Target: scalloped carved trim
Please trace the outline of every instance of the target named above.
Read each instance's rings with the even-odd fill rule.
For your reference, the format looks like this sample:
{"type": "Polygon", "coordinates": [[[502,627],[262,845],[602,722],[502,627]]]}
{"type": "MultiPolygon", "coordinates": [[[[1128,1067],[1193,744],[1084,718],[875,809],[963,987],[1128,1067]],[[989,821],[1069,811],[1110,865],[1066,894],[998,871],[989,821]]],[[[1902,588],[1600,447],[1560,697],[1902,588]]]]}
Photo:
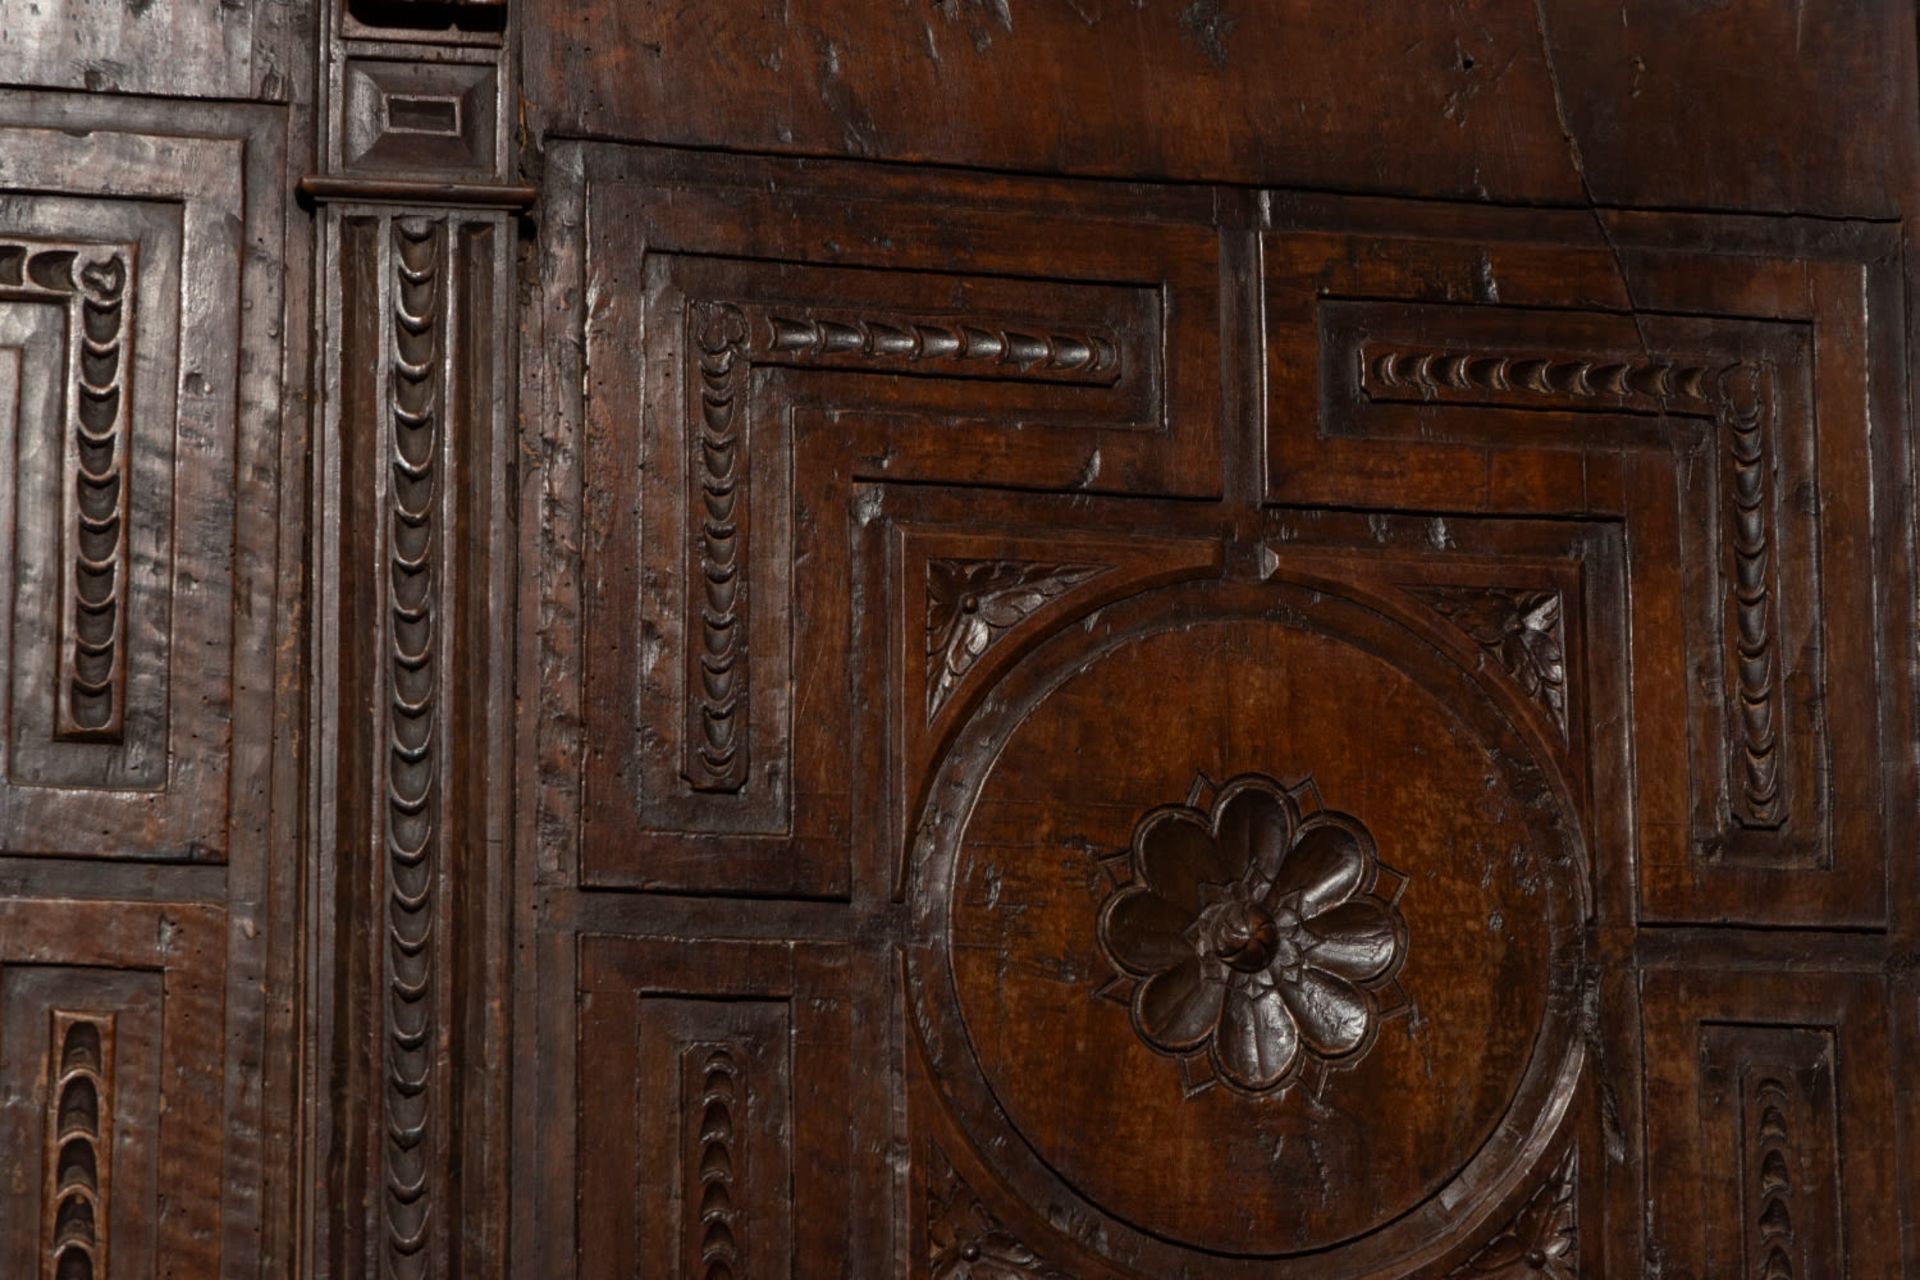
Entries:
{"type": "Polygon", "coordinates": [[[745,1213],[739,1189],[746,1176],[742,1118],[747,1099],[746,1056],[737,1044],[692,1045],[684,1055],[682,1068],[689,1141],[683,1200],[688,1212],[686,1250],[690,1274],[705,1280],[736,1280],[743,1276],[746,1256],[745,1213]]]}
{"type": "Polygon", "coordinates": [[[1722,616],[1726,630],[1729,772],[1735,780],[1731,798],[1732,818],[1750,828],[1777,829],[1786,819],[1779,755],[1780,685],[1777,656],[1772,421],[1775,415],[1774,373],[1770,365],[1703,358],[1663,358],[1644,353],[1499,352],[1367,342],[1358,351],[1360,390],[1375,401],[1477,404],[1550,409],[1680,414],[1714,419],[1724,453],[1721,481],[1723,536],[1728,548],[1722,616]]]}
{"type": "Polygon", "coordinates": [[[1068,332],[989,317],[919,315],[798,309],[766,312],[754,325],[757,358],[770,362],[821,364],[873,364],[889,370],[921,372],[952,377],[989,377],[1111,385],[1122,375],[1119,340],[1103,326],[1068,332]]]}
{"type": "Polygon", "coordinates": [[[745,784],[748,766],[748,657],[746,649],[748,594],[746,578],[750,470],[746,458],[744,390],[748,371],[746,318],[734,304],[696,301],[688,309],[689,350],[698,374],[688,384],[697,406],[689,424],[690,467],[688,517],[689,577],[694,586],[687,627],[687,723],[683,775],[696,791],[737,792],[745,784]]]}
{"type": "Polygon", "coordinates": [[[112,1156],[112,1130],[114,1017],[108,1014],[55,1011],[52,1017],[48,1111],[45,1133],[41,1274],[44,1280],[104,1280],[108,1275],[109,1192],[112,1156]]]}
{"type": "Polygon", "coordinates": [[[1769,1076],[1758,1083],[1753,1100],[1759,1114],[1751,1117],[1749,1140],[1758,1152],[1758,1165],[1751,1194],[1754,1211],[1751,1252],[1757,1280],[1794,1280],[1800,1273],[1796,1260],[1801,1256],[1793,1214],[1796,1197],[1795,1169],[1798,1163],[1791,1118],[1793,1107],[1790,1086],[1778,1077],[1769,1076]]]}
{"type": "Polygon", "coordinates": [[[435,1066],[440,1053],[436,1008],[436,885],[439,830],[438,594],[444,541],[436,522],[443,405],[441,360],[446,314],[442,270],[444,223],[411,216],[393,222],[386,547],[387,656],[385,865],[384,1100],[384,1217],[388,1275],[416,1280],[433,1272],[428,1243],[435,1189],[435,1066]]]}
{"type": "Polygon", "coordinates": [[[134,246],[0,240],[0,290],[67,303],[69,312],[66,411],[61,488],[64,517],[55,735],[64,740],[119,741],[124,731],[126,670],[125,654],[131,401],[130,384],[134,272],[134,246]]]}

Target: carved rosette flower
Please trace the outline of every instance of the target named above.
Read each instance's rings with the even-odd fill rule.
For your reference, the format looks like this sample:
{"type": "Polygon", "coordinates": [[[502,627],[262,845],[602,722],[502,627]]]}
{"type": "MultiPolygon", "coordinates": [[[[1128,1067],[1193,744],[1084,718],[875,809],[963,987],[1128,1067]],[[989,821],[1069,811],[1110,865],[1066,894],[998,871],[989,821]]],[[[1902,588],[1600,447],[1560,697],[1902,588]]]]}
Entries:
{"type": "Polygon", "coordinates": [[[1135,827],[1129,857],[1131,880],[1110,895],[1099,914],[1098,939],[1106,958],[1132,987],[1129,1003],[1134,1030],[1151,1049],[1182,1060],[1189,1094],[1220,1080],[1241,1093],[1264,1094],[1286,1089],[1307,1070],[1353,1065],[1372,1047],[1382,1015],[1405,1006],[1396,980],[1408,945],[1405,922],[1396,904],[1405,878],[1379,862],[1373,838],[1356,818],[1323,808],[1310,781],[1288,790],[1265,776],[1246,775],[1219,786],[1209,812],[1190,803],[1151,810],[1135,827]]]}

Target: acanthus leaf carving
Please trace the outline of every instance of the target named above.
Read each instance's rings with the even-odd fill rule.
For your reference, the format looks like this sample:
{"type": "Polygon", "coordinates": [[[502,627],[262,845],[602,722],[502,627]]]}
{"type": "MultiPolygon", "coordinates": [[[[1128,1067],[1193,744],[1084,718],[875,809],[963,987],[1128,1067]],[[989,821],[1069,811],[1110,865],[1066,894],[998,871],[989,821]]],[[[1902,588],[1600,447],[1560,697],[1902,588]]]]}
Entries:
{"type": "Polygon", "coordinates": [[[1565,651],[1562,598],[1558,590],[1499,586],[1418,585],[1408,587],[1409,592],[1455,624],[1502,667],[1526,695],[1545,710],[1564,736],[1567,730],[1565,651]]]}
{"type": "Polygon", "coordinates": [[[1047,1264],[996,1217],[943,1155],[931,1151],[926,1191],[928,1245],[931,1280],[1067,1280],[1066,1275],[1047,1264]]]}
{"type": "Polygon", "coordinates": [[[1493,1277],[1497,1280],[1578,1280],[1577,1147],[1570,1146],[1549,1178],[1532,1195],[1511,1224],[1488,1241],[1465,1262],[1448,1273],[1449,1280],[1465,1277],[1493,1277]]]}
{"type": "Polygon", "coordinates": [[[1106,571],[1109,566],[1089,564],[1056,564],[1011,560],[937,559],[927,563],[927,719],[933,719],[963,678],[1002,635],[1067,590],[1106,571]]]}

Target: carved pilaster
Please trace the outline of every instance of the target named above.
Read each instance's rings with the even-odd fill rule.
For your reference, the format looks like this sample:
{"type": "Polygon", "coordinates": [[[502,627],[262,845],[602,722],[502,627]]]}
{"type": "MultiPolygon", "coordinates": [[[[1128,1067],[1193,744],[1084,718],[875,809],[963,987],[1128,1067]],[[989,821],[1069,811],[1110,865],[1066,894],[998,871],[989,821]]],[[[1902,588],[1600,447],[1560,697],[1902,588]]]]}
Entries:
{"type": "Polygon", "coordinates": [[[323,674],[319,848],[331,851],[315,905],[319,1035],[332,1051],[313,1081],[321,1148],[312,1167],[320,1275],[408,1279],[505,1274],[508,883],[505,847],[509,728],[511,317],[514,210],[531,203],[532,189],[510,182],[511,30],[505,1],[333,0],[328,17],[325,131],[317,170],[300,187],[324,212],[327,411],[321,442],[322,603],[316,668],[323,674]]]}
{"type": "Polygon", "coordinates": [[[359,205],[330,209],[328,257],[333,295],[323,517],[331,535],[321,656],[333,709],[333,803],[320,950],[337,993],[322,1024],[335,1047],[328,1140],[336,1145],[323,1204],[367,1206],[367,1217],[343,1227],[344,1256],[377,1256],[381,1275],[407,1280],[483,1271],[496,1260],[503,1199],[502,1094],[493,1068],[504,1051],[505,869],[499,843],[506,796],[491,782],[506,766],[506,381],[504,319],[510,233],[505,215],[359,205]]]}

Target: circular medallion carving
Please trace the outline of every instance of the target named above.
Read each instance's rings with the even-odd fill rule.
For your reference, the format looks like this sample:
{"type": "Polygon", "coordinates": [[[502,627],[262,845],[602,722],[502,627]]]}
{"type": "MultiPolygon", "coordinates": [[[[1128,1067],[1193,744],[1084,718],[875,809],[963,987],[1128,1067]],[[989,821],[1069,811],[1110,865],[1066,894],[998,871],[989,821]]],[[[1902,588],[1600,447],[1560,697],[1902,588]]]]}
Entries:
{"type": "Polygon", "coordinates": [[[1521,713],[1419,634],[1410,615],[1284,583],[1187,585],[1144,594],[1032,647],[954,738],[933,780],[914,851],[912,897],[921,945],[909,959],[909,991],[922,1044],[955,1118],[1014,1193],[1117,1262],[1152,1274],[1345,1275],[1438,1256],[1457,1233],[1475,1228],[1545,1154],[1581,1066],[1575,1026],[1583,897],[1578,836],[1521,713]]]}

